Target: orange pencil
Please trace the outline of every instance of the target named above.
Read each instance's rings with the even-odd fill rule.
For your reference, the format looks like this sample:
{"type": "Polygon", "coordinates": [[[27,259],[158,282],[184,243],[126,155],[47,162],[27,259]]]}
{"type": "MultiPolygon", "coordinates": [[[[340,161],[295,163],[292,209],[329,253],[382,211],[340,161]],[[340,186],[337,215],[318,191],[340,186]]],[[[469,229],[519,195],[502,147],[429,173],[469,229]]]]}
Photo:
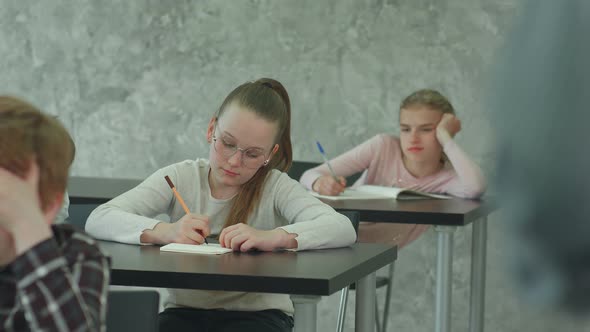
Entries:
{"type": "MultiPolygon", "coordinates": [[[[165,179],[172,190],[174,195],[181,205],[186,214],[190,214],[190,211],[186,205],[184,201],[176,189],[170,178],[167,176],[165,176],[165,179]]],[[[204,237],[205,243],[208,244],[206,237],[204,237]]]]}

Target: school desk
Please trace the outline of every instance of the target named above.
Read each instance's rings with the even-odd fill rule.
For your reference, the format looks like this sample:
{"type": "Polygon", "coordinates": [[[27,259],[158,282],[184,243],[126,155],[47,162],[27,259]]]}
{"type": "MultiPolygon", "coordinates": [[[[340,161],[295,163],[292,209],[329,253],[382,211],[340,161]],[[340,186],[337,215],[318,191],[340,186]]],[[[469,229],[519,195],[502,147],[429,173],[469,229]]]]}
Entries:
{"type": "Polygon", "coordinates": [[[158,246],[147,246],[131,245],[105,241],[100,241],[99,245],[112,257],[111,284],[116,285],[211,290],[237,291],[290,294],[295,307],[295,331],[317,331],[317,304],[322,296],[330,295],[357,281],[356,310],[355,331],[373,331],[375,310],[375,274],[378,269],[393,262],[397,256],[397,248],[380,244],[355,244],[349,247],[323,250],[266,252],[232,253],[217,255],[207,255],[161,252],[158,246]]]}
{"type": "Polygon", "coordinates": [[[437,265],[435,311],[435,332],[451,332],[452,288],[452,264],[453,234],[457,227],[463,227],[472,224],[472,232],[470,300],[469,332],[482,332],[484,323],[485,276],[486,268],[487,216],[498,208],[493,199],[469,200],[455,198],[448,200],[409,200],[405,201],[388,199],[370,200],[342,200],[338,201],[322,200],[337,210],[354,210],[360,212],[360,220],[372,222],[423,224],[433,225],[437,235],[437,265]]]}

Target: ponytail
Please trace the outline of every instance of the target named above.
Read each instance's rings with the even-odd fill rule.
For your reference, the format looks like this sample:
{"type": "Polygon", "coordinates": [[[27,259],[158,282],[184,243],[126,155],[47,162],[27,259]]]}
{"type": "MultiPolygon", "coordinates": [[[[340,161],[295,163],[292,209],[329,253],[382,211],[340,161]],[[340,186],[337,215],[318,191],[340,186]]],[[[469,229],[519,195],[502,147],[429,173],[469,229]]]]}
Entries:
{"type": "Polygon", "coordinates": [[[288,171],[292,163],[292,145],[290,136],[291,108],[290,101],[287,91],[281,83],[275,80],[267,78],[263,78],[253,82],[249,82],[241,85],[232,91],[225,99],[217,113],[218,119],[224,111],[226,106],[234,101],[265,119],[277,123],[278,130],[275,143],[279,145],[278,151],[272,156],[267,165],[260,167],[249,181],[242,185],[237,195],[233,198],[228,216],[224,224],[224,228],[239,223],[246,223],[255,207],[259,205],[265,182],[272,169],[277,169],[283,172],[288,171]]]}

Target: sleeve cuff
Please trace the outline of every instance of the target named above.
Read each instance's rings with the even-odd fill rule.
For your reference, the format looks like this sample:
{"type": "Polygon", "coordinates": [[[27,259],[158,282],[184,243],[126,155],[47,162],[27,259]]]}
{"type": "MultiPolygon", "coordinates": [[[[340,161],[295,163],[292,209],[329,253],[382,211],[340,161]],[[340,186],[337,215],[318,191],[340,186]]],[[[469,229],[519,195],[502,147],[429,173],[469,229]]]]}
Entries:
{"type": "Polygon", "coordinates": [[[288,233],[293,234],[297,234],[296,240],[298,245],[296,249],[291,249],[294,251],[300,251],[309,249],[313,247],[313,239],[309,239],[306,231],[308,228],[308,226],[303,224],[298,224],[297,223],[293,224],[279,227],[288,233]]]}

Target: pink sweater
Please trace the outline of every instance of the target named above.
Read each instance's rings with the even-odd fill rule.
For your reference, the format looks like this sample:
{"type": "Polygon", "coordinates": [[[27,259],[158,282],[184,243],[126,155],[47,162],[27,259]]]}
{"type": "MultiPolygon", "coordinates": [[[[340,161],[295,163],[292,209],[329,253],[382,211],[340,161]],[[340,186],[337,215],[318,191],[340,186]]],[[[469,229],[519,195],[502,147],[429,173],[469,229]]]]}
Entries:
{"type": "MultiPolygon", "coordinates": [[[[345,177],[364,171],[362,175],[353,186],[368,184],[402,187],[410,187],[417,190],[435,193],[444,193],[463,198],[478,198],[483,194],[486,188],[486,182],[481,170],[452,139],[442,148],[450,161],[445,167],[435,174],[420,178],[415,177],[407,171],[403,163],[399,138],[385,134],[379,134],[330,161],[335,173],[345,177]]],[[[387,223],[362,223],[359,229],[359,242],[376,242],[393,243],[402,247],[413,241],[421,234],[428,229],[428,225],[399,224],[387,223]]],[[[323,164],[307,171],[302,176],[300,181],[308,190],[312,190],[312,185],[319,176],[330,174],[327,165],[323,164]]]]}

